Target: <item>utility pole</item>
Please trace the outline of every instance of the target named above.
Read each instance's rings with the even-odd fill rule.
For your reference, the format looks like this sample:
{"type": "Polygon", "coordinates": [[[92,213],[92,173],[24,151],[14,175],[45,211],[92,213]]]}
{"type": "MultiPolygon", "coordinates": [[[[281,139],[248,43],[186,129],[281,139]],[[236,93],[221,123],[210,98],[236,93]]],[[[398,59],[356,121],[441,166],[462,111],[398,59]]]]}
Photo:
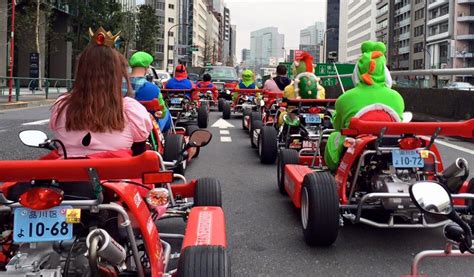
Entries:
{"type": "Polygon", "coordinates": [[[11,46],[9,63],[10,65],[10,74],[9,87],[9,91],[8,102],[12,101],[13,84],[13,80],[14,60],[14,40],[15,22],[16,4],[16,0],[12,0],[12,6],[11,27],[11,33],[10,46],[11,46]]]}

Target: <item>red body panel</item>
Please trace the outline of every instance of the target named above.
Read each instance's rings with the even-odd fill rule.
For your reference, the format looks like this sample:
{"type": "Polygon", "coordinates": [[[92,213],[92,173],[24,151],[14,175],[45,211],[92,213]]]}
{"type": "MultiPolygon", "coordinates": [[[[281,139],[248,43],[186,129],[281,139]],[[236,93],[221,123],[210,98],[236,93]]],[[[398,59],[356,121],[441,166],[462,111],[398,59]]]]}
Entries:
{"type": "Polygon", "coordinates": [[[65,182],[80,181],[89,181],[88,169],[93,168],[97,170],[100,179],[105,180],[114,179],[112,180],[125,179],[141,179],[144,173],[160,171],[160,163],[157,154],[152,151],[147,151],[141,155],[134,157],[126,158],[102,159],[79,159],[57,160],[45,160],[29,161],[25,160],[11,161],[0,161],[0,182],[28,182],[32,180],[49,180],[53,179],[65,182]]]}
{"type": "Polygon", "coordinates": [[[285,188],[293,203],[297,208],[301,208],[301,191],[303,183],[304,177],[308,174],[313,172],[309,167],[300,165],[289,164],[285,166],[285,188]]]}
{"type": "Polygon", "coordinates": [[[140,229],[146,246],[149,257],[149,260],[152,272],[152,276],[160,276],[164,273],[163,270],[164,259],[162,246],[160,242],[159,233],[155,223],[152,218],[148,208],[143,198],[138,198],[142,201],[136,201],[135,197],[136,193],[141,194],[137,189],[137,186],[129,183],[104,183],[103,186],[108,189],[113,191],[120,197],[121,201],[127,205],[129,212],[133,215],[134,223],[136,223],[140,229]]]}
{"type": "Polygon", "coordinates": [[[172,184],[171,186],[173,194],[175,197],[176,199],[176,196],[181,196],[185,198],[187,198],[194,197],[194,193],[196,184],[196,180],[192,180],[190,183],[184,184],[172,184]]]}
{"type": "Polygon", "coordinates": [[[182,246],[182,249],[193,246],[207,245],[214,246],[220,246],[227,247],[226,240],[226,235],[224,214],[222,208],[218,207],[193,207],[189,216],[184,239],[182,246]]]}
{"type": "Polygon", "coordinates": [[[297,104],[301,103],[306,104],[316,103],[319,104],[326,104],[335,103],[337,99],[287,99],[285,102],[290,106],[293,104],[297,104]]]}
{"type": "Polygon", "coordinates": [[[385,135],[396,135],[407,134],[426,135],[430,136],[434,134],[438,128],[441,128],[440,136],[457,136],[467,138],[474,138],[474,119],[462,122],[412,122],[408,123],[392,122],[382,122],[364,121],[357,118],[352,118],[350,122],[349,128],[341,130],[343,135],[347,135],[356,136],[360,134],[368,134],[379,135],[382,128],[386,128],[385,135]]]}
{"type": "MultiPolygon", "coordinates": [[[[299,164],[302,165],[311,166],[313,161],[313,156],[301,156],[300,154],[299,159],[299,164]]],[[[320,166],[319,161],[321,159],[317,158],[316,158],[314,166],[320,166]]],[[[323,160],[323,165],[324,163],[324,158],[323,160]]]]}

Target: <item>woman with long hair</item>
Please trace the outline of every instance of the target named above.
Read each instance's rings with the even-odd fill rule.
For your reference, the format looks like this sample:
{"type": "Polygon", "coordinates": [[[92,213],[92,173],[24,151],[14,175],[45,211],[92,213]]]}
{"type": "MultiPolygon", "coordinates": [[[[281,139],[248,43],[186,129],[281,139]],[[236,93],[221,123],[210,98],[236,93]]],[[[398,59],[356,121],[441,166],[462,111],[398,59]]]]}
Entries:
{"type": "Polygon", "coordinates": [[[127,69],[128,61],[113,47],[117,37],[99,27],[95,34],[91,32],[91,42],[80,55],[78,60],[74,84],[72,90],[59,98],[51,109],[50,127],[56,138],[63,142],[69,157],[79,157],[108,152],[108,153],[130,151],[134,143],[144,144],[152,128],[152,123],[149,115],[145,108],[133,98],[122,96],[122,82],[125,78],[130,88],[127,69]]]}

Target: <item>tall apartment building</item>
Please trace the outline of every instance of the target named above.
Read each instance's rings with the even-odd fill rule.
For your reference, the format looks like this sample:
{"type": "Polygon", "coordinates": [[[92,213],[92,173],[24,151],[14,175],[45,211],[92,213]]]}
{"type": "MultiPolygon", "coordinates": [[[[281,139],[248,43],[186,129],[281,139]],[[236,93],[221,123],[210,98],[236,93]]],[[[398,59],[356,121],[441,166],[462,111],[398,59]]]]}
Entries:
{"type": "Polygon", "coordinates": [[[206,49],[209,60],[203,62],[208,63],[206,62],[214,63],[218,61],[219,44],[220,34],[219,28],[220,26],[219,19],[217,18],[215,13],[211,11],[208,11],[207,18],[207,28],[206,45],[207,49],[206,49]]]}
{"type": "MultiPolygon", "coordinates": [[[[454,58],[454,62],[453,67],[457,68],[474,67],[474,1],[458,0],[455,6],[455,20],[454,35],[456,40],[453,51],[454,58]]],[[[472,80],[472,76],[468,79],[472,80]]]]}
{"type": "Polygon", "coordinates": [[[325,42],[325,56],[327,57],[329,52],[337,52],[339,47],[340,31],[341,26],[340,25],[340,19],[341,11],[340,13],[341,6],[346,5],[349,0],[327,0],[327,8],[326,19],[327,29],[332,31],[327,32],[325,42]]]}
{"type": "MultiPolygon", "coordinates": [[[[156,42],[155,53],[153,53],[155,59],[154,62],[155,67],[161,70],[165,69],[167,57],[165,49],[166,48],[167,38],[165,38],[166,31],[161,28],[158,33],[158,37],[156,38],[156,42]]],[[[167,30],[166,22],[169,20],[166,18],[166,0],[145,0],[145,4],[150,6],[155,9],[155,13],[158,19],[160,26],[164,26],[167,30]]],[[[122,0],[122,2],[127,2],[126,0],[122,0]]]]}
{"type": "MultiPolygon", "coordinates": [[[[377,41],[384,42],[388,49],[390,47],[389,43],[389,27],[392,22],[393,25],[393,16],[391,16],[392,10],[390,7],[392,1],[388,0],[381,0],[376,3],[377,12],[376,13],[376,31],[375,29],[377,41]]],[[[388,50],[389,53],[389,49],[388,50]]]]}
{"type": "Polygon", "coordinates": [[[229,61],[230,57],[230,39],[231,33],[230,14],[230,10],[226,7],[224,7],[223,20],[223,26],[222,24],[223,30],[222,43],[223,51],[222,49],[223,55],[223,62],[225,62],[229,61]]]}
{"type": "Polygon", "coordinates": [[[117,0],[117,2],[119,2],[121,4],[124,11],[134,11],[136,7],[136,0],[117,0]]]}
{"type": "Polygon", "coordinates": [[[244,63],[250,60],[251,52],[250,54],[250,49],[242,49],[241,55],[242,57],[242,62],[244,63]]]}
{"type": "Polygon", "coordinates": [[[452,67],[452,55],[450,55],[452,46],[451,43],[454,38],[453,34],[454,28],[454,1],[442,0],[429,0],[427,7],[427,29],[426,40],[429,58],[429,68],[448,68],[452,67]]]}
{"type": "Polygon", "coordinates": [[[236,49],[237,31],[237,26],[235,25],[231,25],[230,38],[230,50],[229,48],[230,54],[230,61],[229,65],[232,66],[236,63],[237,58],[236,57],[236,49]]]}
{"type": "Polygon", "coordinates": [[[197,46],[199,50],[192,52],[192,66],[204,66],[204,49],[206,45],[207,23],[207,15],[208,13],[207,6],[204,0],[193,0],[192,18],[190,22],[192,25],[192,40],[190,45],[197,46]]]}
{"type": "MultiPolygon", "coordinates": [[[[360,55],[360,47],[362,43],[367,40],[376,40],[376,18],[377,10],[376,1],[368,0],[349,0],[345,1],[341,1],[339,24],[339,62],[356,62],[360,55]]],[[[330,28],[328,23],[328,29],[330,28]]],[[[329,35],[330,32],[326,33],[329,35]]]]}
{"type": "Polygon", "coordinates": [[[250,53],[251,51],[250,57],[251,63],[261,66],[262,65],[268,65],[272,61],[279,60],[284,58],[284,35],[278,33],[278,28],[274,27],[269,27],[251,32],[250,53]]]}

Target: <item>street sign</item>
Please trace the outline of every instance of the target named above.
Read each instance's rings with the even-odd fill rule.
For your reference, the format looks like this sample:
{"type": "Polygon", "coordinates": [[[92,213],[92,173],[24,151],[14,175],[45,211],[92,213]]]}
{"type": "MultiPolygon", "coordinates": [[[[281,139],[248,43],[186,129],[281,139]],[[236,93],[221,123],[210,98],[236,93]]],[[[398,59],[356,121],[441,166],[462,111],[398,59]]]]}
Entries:
{"type": "MultiPolygon", "coordinates": [[[[317,63],[315,69],[315,75],[319,77],[337,75],[335,65],[339,74],[339,75],[352,74],[354,70],[355,66],[354,64],[343,64],[321,63],[317,63]]],[[[328,86],[339,86],[339,82],[337,78],[321,78],[321,85],[325,87],[328,86]]],[[[352,78],[348,77],[344,77],[346,78],[341,78],[342,83],[344,87],[353,87],[352,78]]]]}

